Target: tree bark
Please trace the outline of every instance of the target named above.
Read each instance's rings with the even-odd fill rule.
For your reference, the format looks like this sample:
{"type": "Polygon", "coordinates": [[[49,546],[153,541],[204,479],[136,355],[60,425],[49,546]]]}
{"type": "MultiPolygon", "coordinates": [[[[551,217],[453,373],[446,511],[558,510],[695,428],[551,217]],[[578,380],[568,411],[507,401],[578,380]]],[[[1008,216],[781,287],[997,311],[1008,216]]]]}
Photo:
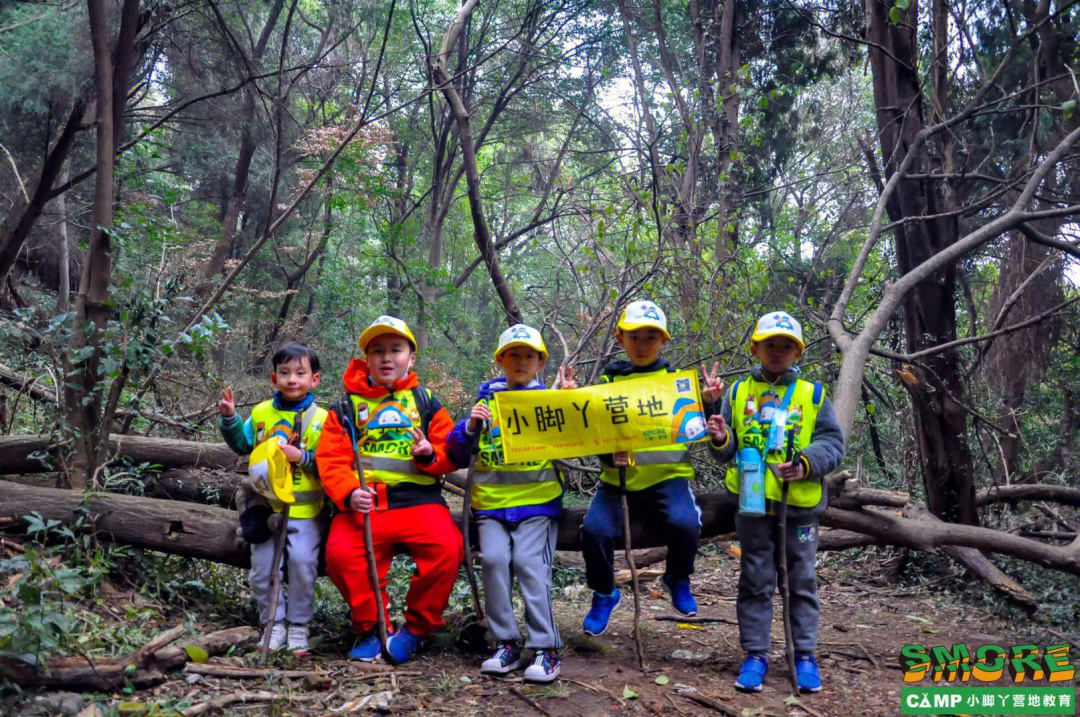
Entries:
{"type": "MultiPolygon", "coordinates": [[[[107,455],[121,455],[131,458],[133,462],[156,464],[166,468],[192,467],[215,468],[232,468],[242,459],[224,444],[203,443],[173,439],[114,434],[109,435],[106,451],[107,455]]],[[[56,466],[45,463],[37,456],[54,454],[57,448],[49,436],[43,433],[0,437],[0,474],[44,472],[56,470],[56,466]]]]}
{"type": "Polygon", "coordinates": [[[512,292],[499,264],[498,257],[483,210],[480,183],[469,113],[459,93],[452,83],[446,69],[446,59],[461,38],[463,28],[469,16],[478,4],[479,0],[466,0],[445,35],[440,52],[432,61],[430,70],[433,78],[445,97],[457,122],[467,185],[467,190],[477,246],[502,305],[508,324],[522,323],[523,319],[512,292]]]}
{"type": "MultiPolygon", "coordinates": [[[[222,233],[211,255],[203,266],[201,280],[197,288],[199,297],[205,299],[213,289],[214,279],[222,270],[233,248],[239,217],[245,203],[250,169],[257,145],[255,135],[256,98],[258,90],[253,84],[244,89],[244,103],[240,121],[240,140],[231,188],[224,202],[222,210],[222,233]]],[[[260,60],[282,9],[285,0],[274,0],[259,37],[252,49],[250,58],[242,58],[242,72],[251,71],[260,60]]],[[[228,33],[224,18],[218,15],[223,31],[228,33]]],[[[237,46],[234,51],[243,52],[237,46]]]]}
{"type": "MultiPolygon", "coordinates": [[[[917,383],[909,386],[922,476],[930,512],[948,521],[978,525],[978,515],[974,498],[974,472],[966,434],[968,414],[962,406],[963,386],[957,351],[943,351],[927,359],[928,371],[916,366],[917,383]]],[[[916,70],[918,61],[914,22],[892,23],[888,18],[892,0],[869,0],[868,4],[867,38],[872,44],[869,49],[880,146],[886,179],[896,173],[924,127],[922,90],[916,70]]],[[[909,354],[956,339],[955,287],[957,266],[951,262],[918,283],[903,299],[905,333],[909,354]]],[[[911,222],[895,228],[898,273],[905,274],[956,242],[960,235],[957,215],[911,222]]],[[[904,178],[885,204],[891,220],[946,214],[956,208],[955,191],[946,182],[904,178]]],[[[927,142],[921,145],[911,170],[924,176],[934,167],[927,142]]],[[[917,17],[917,3],[913,2],[904,17],[917,17]]]]}

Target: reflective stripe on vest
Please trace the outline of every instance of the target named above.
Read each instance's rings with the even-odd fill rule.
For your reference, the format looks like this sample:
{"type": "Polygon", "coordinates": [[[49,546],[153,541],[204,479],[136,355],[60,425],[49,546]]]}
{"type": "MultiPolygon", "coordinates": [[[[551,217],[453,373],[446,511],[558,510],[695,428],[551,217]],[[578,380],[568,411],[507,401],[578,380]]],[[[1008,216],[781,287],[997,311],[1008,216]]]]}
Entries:
{"type": "MultiPolygon", "coordinates": [[[[366,482],[393,485],[404,482],[409,482],[421,485],[433,485],[437,482],[435,477],[422,471],[413,461],[411,449],[414,440],[407,428],[368,428],[362,437],[363,443],[359,447],[361,466],[364,470],[366,482]]],[[[421,419],[412,389],[405,389],[376,398],[369,398],[354,394],[349,394],[353,410],[353,419],[361,431],[382,404],[390,403],[401,413],[407,416],[414,426],[420,427],[421,419]]]]}
{"type": "MultiPolygon", "coordinates": [[[[642,449],[633,450],[633,465],[626,468],[626,488],[630,491],[643,490],[666,480],[677,479],[693,480],[695,476],[690,460],[689,450],[682,446],[673,444],[642,449]]],[[[650,379],[654,377],[665,376],[670,373],[666,368],[655,371],[610,377],[605,376],[601,378],[601,382],[650,379]]],[[[604,465],[601,472],[601,481],[616,487],[620,487],[619,468],[604,465]]]]}
{"type": "Polygon", "coordinates": [[[486,510],[542,504],[557,499],[562,493],[562,487],[551,461],[536,461],[508,464],[502,463],[501,436],[501,427],[495,401],[491,399],[483,399],[493,415],[489,431],[480,433],[478,451],[473,478],[471,504],[474,509],[486,510]]]}
{"type": "MultiPolygon", "coordinates": [[[[309,519],[316,517],[322,511],[324,495],[320,480],[314,470],[299,468],[293,473],[293,490],[296,502],[290,505],[290,518],[309,519]]],[[[283,438],[289,441],[292,437],[297,412],[277,409],[271,400],[260,403],[252,410],[251,420],[256,430],[256,444],[272,438],[283,438]]],[[[322,427],[329,412],[313,404],[302,413],[303,433],[299,447],[314,453],[317,447],[322,427]]],[[[274,510],[280,512],[284,506],[278,503],[271,503],[274,510]]]]}
{"type": "MultiPolygon", "coordinates": [[[[794,447],[797,451],[807,446],[811,441],[817,417],[823,397],[823,392],[817,391],[815,383],[798,379],[788,409],[789,416],[796,407],[802,410],[801,426],[794,442],[794,447]],[[818,403],[814,403],[815,393],[818,393],[818,403]]],[[[743,410],[752,395],[756,407],[760,405],[762,394],[772,388],[782,397],[786,386],[773,386],[766,382],[746,378],[736,385],[731,403],[733,423],[738,441],[738,445],[742,445],[742,438],[750,427],[743,410]]],[[[788,505],[807,508],[817,506],[822,496],[822,486],[818,479],[789,482],[788,505]]],[[[765,468],[766,498],[771,501],[779,501],[781,497],[781,482],[770,469],[765,468]]],[[[728,489],[734,494],[738,494],[738,469],[733,465],[728,467],[725,478],[728,489]]],[[[772,451],[766,458],[767,463],[779,465],[785,461],[782,451],[772,451]]]]}

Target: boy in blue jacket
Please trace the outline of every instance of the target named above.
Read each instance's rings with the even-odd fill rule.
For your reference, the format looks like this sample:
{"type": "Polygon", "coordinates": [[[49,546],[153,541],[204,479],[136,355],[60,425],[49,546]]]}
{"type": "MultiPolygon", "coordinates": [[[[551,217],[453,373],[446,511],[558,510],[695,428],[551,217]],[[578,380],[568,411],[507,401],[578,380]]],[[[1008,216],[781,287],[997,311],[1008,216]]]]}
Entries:
{"type": "Polygon", "coordinates": [[[497,647],[493,655],[481,664],[482,674],[506,675],[523,665],[519,631],[512,604],[512,581],[516,575],[524,599],[528,638],[524,647],[535,651],[533,662],[524,671],[524,679],[535,682],[551,682],[561,674],[558,651],[562,646],[551,603],[552,568],[563,489],[554,465],[548,460],[509,464],[503,461],[500,419],[493,396],[502,390],[543,390],[545,386],[537,377],[546,364],[547,350],[539,331],[520,323],[501,333],[494,357],[506,375],[483,383],[468,418],[458,423],[447,439],[447,454],[458,466],[468,465],[471,455],[476,454],[471,501],[479,535],[486,616],[497,647]]]}

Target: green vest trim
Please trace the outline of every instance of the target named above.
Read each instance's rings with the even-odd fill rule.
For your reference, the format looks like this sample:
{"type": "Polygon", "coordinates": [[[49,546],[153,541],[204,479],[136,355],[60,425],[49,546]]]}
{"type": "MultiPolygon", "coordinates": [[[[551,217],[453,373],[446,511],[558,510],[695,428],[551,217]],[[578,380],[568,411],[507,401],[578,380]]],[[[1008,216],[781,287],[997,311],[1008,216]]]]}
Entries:
{"type": "MultiPolygon", "coordinates": [[[[296,502],[290,505],[289,516],[298,519],[311,519],[320,514],[324,503],[324,495],[321,483],[315,471],[297,466],[293,474],[293,489],[296,502]]],[[[255,428],[256,445],[272,438],[283,438],[288,441],[293,437],[296,412],[277,409],[271,399],[258,404],[251,412],[251,421],[255,428]]],[[[316,450],[328,412],[314,403],[302,413],[301,419],[303,431],[300,442],[301,448],[312,452],[316,450]]],[[[280,512],[284,509],[284,504],[271,502],[275,511],[280,512]]]]}
{"type": "Polygon", "coordinates": [[[502,428],[495,401],[491,399],[484,399],[492,414],[489,430],[480,434],[472,487],[471,506],[478,510],[489,510],[547,503],[558,498],[563,491],[558,474],[551,461],[532,461],[508,464],[503,462],[501,434],[502,428]]]}
{"type": "MultiPolygon", "coordinates": [[[[824,398],[824,393],[819,384],[798,378],[788,409],[789,415],[797,411],[801,413],[800,429],[795,438],[794,446],[797,451],[810,444],[820,409],[824,398]]],[[[753,397],[755,406],[760,406],[762,394],[771,389],[781,398],[786,387],[746,378],[736,383],[731,390],[732,426],[735,430],[738,446],[743,446],[743,437],[749,429],[749,422],[743,412],[749,397],[753,397]]],[[[809,508],[817,506],[822,497],[821,481],[812,479],[790,482],[787,504],[798,507],[809,508]]],[[[770,469],[765,468],[765,487],[767,500],[779,502],[782,494],[781,482],[770,469]]],[[[733,465],[728,467],[725,478],[726,487],[734,494],[738,494],[738,469],[733,465]]],[[[779,451],[771,451],[765,458],[766,463],[777,465],[784,462],[784,454],[779,451]]]]}

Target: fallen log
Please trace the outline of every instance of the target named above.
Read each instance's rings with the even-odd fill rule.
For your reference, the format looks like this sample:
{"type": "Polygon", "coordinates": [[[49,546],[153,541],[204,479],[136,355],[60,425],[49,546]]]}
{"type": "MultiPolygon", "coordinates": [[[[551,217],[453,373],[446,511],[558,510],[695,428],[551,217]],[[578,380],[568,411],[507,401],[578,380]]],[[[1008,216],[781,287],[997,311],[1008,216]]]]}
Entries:
{"type": "MultiPolygon", "coordinates": [[[[239,457],[223,443],[207,443],[174,439],[110,434],[108,460],[122,456],[127,457],[138,463],[158,464],[165,468],[190,467],[217,468],[230,468],[238,464],[239,457]]],[[[29,434],[0,437],[0,474],[14,474],[57,471],[55,453],[58,447],[51,436],[43,434],[29,434]]]]}
{"type": "Polygon", "coordinates": [[[1019,484],[1004,486],[997,486],[981,489],[976,492],[976,501],[979,506],[997,502],[1028,501],[1045,501],[1074,506],[1080,506],[1080,489],[1058,485],[1034,483],[1030,484],[1019,484]]]}
{"type": "MultiPolygon", "coordinates": [[[[35,511],[47,519],[54,519],[68,525],[76,519],[76,509],[85,509],[99,537],[114,542],[247,568],[250,564],[247,546],[236,534],[237,519],[234,512],[220,508],[178,501],[124,495],[27,486],[9,481],[0,481],[0,517],[20,518],[35,511]]],[[[733,532],[736,507],[721,494],[704,494],[697,497],[702,514],[703,537],[733,532]]],[[[581,551],[580,527],[586,507],[573,507],[565,510],[560,518],[557,543],[558,550],[581,551]]],[[[642,515],[632,522],[632,542],[642,547],[658,547],[666,544],[666,536],[662,526],[642,515]]]]}
{"type": "Polygon", "coordinates": [[[931,551],[949,545],[957,545],[992,553],[1007,555],[1080,576],[1080,543],[1063,546],[1055,546],[988,528],[950,523],[922,518],[906,518],[897,514],[874,509],[848,510],[829,507],[822,517],[821,524],[828,527],[839,528],[872,536],[880,542],[907,547],[922,551],[931,551]]]}
{"type": "Polygon", "coordinates": [[[183,635],[183,626],[176,626],[128,656],[113,658],[61,657],[48,660],[41,668],[14,660],[0,660],[0,677],[26,687],[47,687],[51,688],[93,690],[112,692],[120,690],[128,683],[136,687],[147,687],[164,682],[165,674],[176,670],[190,659],[185,647],[194,645],[206,651],[208,655],[218,655],[235,646],[239,649],[254,644],[258,632],[252,627],[233,628],[214,632],[191,640],[183,640],[183,646],[169,645],[183,635]]]}
{"type": "Polygon", "coordinates": [[[8,481],[0,481],[0,516],[19,518],[36,511],[46,519],[57,519],[66,525],[75,521],[77,511],[84,509],[97,535],[112,542],[132,545],[187,557],[200,558],[242,567],[248,567],[248,549],[236,533],[236,513],[220,508],[184,502],[105,493],[85,493],[80,491],[26,486],[8,481]]]}

